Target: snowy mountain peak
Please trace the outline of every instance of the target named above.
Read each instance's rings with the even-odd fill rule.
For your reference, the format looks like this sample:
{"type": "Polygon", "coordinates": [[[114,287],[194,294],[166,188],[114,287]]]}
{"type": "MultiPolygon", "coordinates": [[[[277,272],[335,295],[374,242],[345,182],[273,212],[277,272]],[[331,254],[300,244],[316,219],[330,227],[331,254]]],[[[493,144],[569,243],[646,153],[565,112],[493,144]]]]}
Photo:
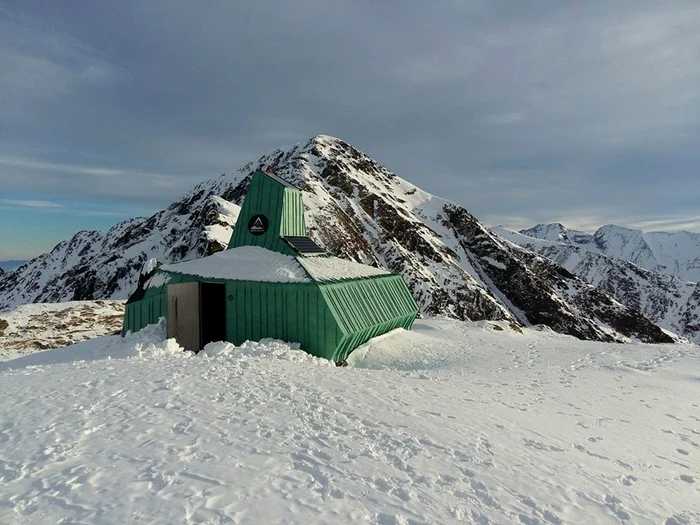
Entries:
{"type": "Polygon", "coordinates": [[[572,241],[578,244],[587,244],[593,241],[593,236],[585,232],[567,228],[562,223],[557,222],[548,224],[539,224],[532,228],[519,232],[530,237],[546,240],[558,242],[568,243],[572,241]]]}
{"type": "Polygon", "coordinates": [[[140,270],[149,259],[156,258],[166,264],[201,257],[226,248],[253,171],[270,166],[276,175],[303,190],[308,234],[331,253],[342,258],[387,269],[402,275],[424,313],[473,320],[499,320],[522,325],[547,325],[554,330],[588,340],[626,341],[632,338],[644,341],[669,342],[674,339],[643,317],[548,260],[525,251],[492,234],[462,206],[423,191],[341,139],[319,134],[305,143],[272,151],[231,174],[201,183],[165,209],[148,218],[133,219],[115,225],[105,237],[98,232],[82,232],[16,271],[0,277],[0,310],[20,303],[103,298],[126,298],[136,286],[140,270]]]}

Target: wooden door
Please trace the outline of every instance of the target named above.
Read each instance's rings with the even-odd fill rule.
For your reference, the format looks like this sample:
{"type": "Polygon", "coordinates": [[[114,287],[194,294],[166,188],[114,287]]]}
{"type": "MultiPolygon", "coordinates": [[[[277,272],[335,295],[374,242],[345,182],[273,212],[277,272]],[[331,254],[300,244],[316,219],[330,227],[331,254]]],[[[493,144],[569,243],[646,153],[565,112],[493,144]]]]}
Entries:
{"type": "Polygon", "coordinates": [[[199,282],[167,285],[168,304],[167,337],[175,339],[184,349],[198,352],[201,348],[200,305],[199,282]]]}

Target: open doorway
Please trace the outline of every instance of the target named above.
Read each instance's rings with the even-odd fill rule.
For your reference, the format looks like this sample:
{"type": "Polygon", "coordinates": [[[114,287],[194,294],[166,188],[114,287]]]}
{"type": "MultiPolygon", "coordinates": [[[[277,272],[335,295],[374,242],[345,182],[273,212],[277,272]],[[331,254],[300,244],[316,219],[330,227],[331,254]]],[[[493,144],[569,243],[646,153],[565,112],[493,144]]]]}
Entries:
{"type": "Polygon", "coordinates": [[[200,351],[207,343],[226,340],[226,304],[225,287],[224,283],[198,282],[168,285],[168,320],[167,329],[168,337],[174,337],[183,348],[196,352],[200,351]]]}
{"type": "Polygon", "coordinates": [[[225,285],[222,283],[200,282],[200,308],[201,344],[200,348],[211,342],[226,341],[226,300],[225,285]]]}

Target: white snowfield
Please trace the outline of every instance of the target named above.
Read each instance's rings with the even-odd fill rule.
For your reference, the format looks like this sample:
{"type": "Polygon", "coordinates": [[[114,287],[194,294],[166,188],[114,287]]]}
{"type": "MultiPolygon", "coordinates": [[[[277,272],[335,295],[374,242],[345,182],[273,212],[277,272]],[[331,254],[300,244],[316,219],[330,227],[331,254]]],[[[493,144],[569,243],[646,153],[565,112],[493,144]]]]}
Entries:
{"type": "Polygon", "coordinates": [[[338,368],[275,340],[235,346],[216,342],[197,356],[182,351],[173,340],[164,340],[162,326],[152,326],[124,339],[112,336],[0,363],[0,524],[250,523],[507,524],[647,524],[686,525],[700,523],[700,359],[697,345],[592,344],[546,331],[514,331],[504,323],[469,323],[430,319],[417,322],[413,332],[396,331],[368,343],[351,355],[349,368],[338,368]]]}

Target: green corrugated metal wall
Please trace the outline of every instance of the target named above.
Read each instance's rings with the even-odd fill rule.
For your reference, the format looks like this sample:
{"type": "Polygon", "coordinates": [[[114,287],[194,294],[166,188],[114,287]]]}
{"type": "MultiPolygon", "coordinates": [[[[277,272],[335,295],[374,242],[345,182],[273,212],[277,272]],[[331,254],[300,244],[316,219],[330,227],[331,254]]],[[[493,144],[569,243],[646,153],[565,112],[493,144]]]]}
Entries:
{"type": "MultiPolygon", "coordinates": [[[[373,337],[399,327],[410,328],[418,312],[417,306],[400,276],[391,275],[331,283],[273,283],[246,281],[225,281],[226,297],[226,339],[236,345],[248,340],[259,340],[266,337],[301,343],[304,350],[314,355],[338,362],[346,359],[350,352],[373,337]]],[[[167,316],[167,286],[149,289],[141,300],[126,305],[123,332],[134,332],[167,316]]],[[[168,285],[203,280],[195,276],[169,273],[168,285]]],[[[212,279],[208,282],[225,282],[212,279]]]]}
{"type": "Polygon", "coordinates": [[[281,237],[294,235],[305,236],[306,232],[303,203],[300,191],[293,188],[287,187],[269,177],[261,171],[256,171],[252,176],[250,186],[228,246],[228,250],[240,246],[260,246],[278,252],[290,255],[296,255],[284,242],[281,237]],[[258,214],[263,214],[268,218],[269,226],[266,232],[261,235],[254,235],[248,231],[248,223],[251,217],[258,214]]]}
{"type": "Polygon", "coordinates": [[[234,344],[240,344],[247,340],[259,340],[266,337],[275,338],[290,342],[300,342],[304,350],[316,356],[332,359],[335,348],[343,336],[316,283],[271,283],[244,281],[228,281],[226,285],[227,303],[227,339],[234,344]]]}
{"type": "Polygon", "coordinates": [[[135,332],[143,328],[148,325],[157,323],[160,317],[167,317],[167,300],[166,287],[156,289],[161,290],[165,293],[145,297],[142,299],[126,305],[122,331],[122,335],[125,335],[128,331],[135,332]]]}
{"type": "Polygon", "coordinates": [[[397,328],[410,329],[418,313],[418,307],[401,277],[397,275],[330,283],[319,283],[319,289],[334,316],[343,336],[336,346],[332,359],[336,362],[343,361],[353,350],[373,337],[397,328]]]}
{"type": "Polygon", "coordinates": [[[295,283],[283,284],[242,281],[230,281],[226,282],[227,306],[227,339],[235,344],[240,344],[247,340],[258,340],[266,336],[292,342],[300,342],[304,350],[314,355],[338,362],[344,360],[351,351],[373,337],[399,327],[410,328],[418,313],[417,306],[399,275],[386,276],[333,283],[295,283]]]}
{"type": "Polygon", "coordinates": [[[305,223],[303,199],[300,191],[292,188],[284,188],[284,205],[280,228],[280,236],[306,236],[307,232],[305,223]]]}

